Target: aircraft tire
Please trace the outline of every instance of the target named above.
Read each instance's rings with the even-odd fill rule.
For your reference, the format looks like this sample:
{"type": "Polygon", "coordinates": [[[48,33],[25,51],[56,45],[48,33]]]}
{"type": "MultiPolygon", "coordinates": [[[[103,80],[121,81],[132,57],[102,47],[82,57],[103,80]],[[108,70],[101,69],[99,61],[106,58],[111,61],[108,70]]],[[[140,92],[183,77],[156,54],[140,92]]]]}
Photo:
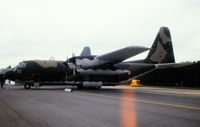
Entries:
{"type": "Polygon", "coordinates": [[[31,88],[31,84],[25,83],[24,88],[26,89],[30,89],[31,88]]]}

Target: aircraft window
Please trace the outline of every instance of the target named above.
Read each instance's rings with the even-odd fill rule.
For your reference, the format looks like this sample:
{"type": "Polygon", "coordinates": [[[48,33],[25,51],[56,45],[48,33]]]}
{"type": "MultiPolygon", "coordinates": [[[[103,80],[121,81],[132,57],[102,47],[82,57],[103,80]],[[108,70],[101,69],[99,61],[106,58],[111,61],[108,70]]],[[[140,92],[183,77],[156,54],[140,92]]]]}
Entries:
{"type": "Polygon", "coordinates": [[[21,68],[25,68],[26,67],[26,63],[18,63],[20,64],[16,67],[21,68]]]}
{"type": "Polygon", "coordinates": [[[16,68],[15,66],[13,70],[16,71],[17,69],[17,65],[16,68]]]}
{"type": "Polygon", "coordinates": [[[0,69],[0,73],[6,73],[8,70],[9,69],[0,69]]]}
{"type": "Polygon", "coordinates": [[[4,73],[4,69],[0,69],[0,73],[4,73]]]}

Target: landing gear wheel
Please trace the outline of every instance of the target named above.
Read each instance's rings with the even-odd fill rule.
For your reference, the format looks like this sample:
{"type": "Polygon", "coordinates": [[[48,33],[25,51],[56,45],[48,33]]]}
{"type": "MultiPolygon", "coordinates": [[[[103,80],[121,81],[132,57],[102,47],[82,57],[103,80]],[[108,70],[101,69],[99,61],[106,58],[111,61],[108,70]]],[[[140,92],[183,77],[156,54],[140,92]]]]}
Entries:
{"type": "Polygon", "coordinates": [[[30,89],[31,88],[31,84],[29,84],[25,83],[24,88],[26,89],[30,89]]]}

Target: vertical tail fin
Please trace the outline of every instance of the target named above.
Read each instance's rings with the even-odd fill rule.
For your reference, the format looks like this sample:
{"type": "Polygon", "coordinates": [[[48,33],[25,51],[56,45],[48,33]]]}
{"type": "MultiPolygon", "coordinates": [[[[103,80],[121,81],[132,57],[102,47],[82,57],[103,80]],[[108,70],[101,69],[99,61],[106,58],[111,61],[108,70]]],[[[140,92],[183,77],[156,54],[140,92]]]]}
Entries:
{"type": "Polygon", "coordinates": [[[91,52],[90,47],[86,47],[88,46],[84,47],[84,48],[81,53],[80,56],[91,56],[91,52]]]}
{"type": "Polygon", "coordinates": [[[155,63],[153,64],[162,63],[174,63],[175,61],[173,49],[171,37],[169,29],[166,27],[161,27],[157,35],[146,59],[145,60],[146,63],[155,63]]]}

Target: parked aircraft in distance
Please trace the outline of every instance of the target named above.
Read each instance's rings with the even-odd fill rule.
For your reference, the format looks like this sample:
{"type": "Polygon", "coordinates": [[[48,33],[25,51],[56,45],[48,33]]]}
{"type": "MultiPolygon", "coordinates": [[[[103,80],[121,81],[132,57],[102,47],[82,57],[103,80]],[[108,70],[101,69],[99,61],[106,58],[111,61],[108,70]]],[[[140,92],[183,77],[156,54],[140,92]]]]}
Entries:
{"type": "Polygon", "coordinates": [[[161,27],[151,48],[146,58],[142,60],[123,62],[125,60],[148,50],[150,49],[145,47],[139,46],[131,46],[124,48],[108,53],[101,55],[91,55],[90,47],[85,47],[80,55],[81,56],[74,56],[66,61],[37,60],[24,61],[20,63],[13,70],[6,74],[6,78],[19,82],[24,83],[24,88],[28,89],[36,83],[43,84],[65,84],[75,85],[79,88],[88,87],[100,88],[104,85],[110,85],[112,86],[120,84],[142,74],[146,73],[154,69],[161,68],[178,67],[187,66],[193,63],[175,63],[175,61],[173,49],[170,32],[167,27],[161,27]]]}
{"type": "Polygon", "coordinates": [[[11,66],[6,67],[8,68],[4,68],[0,69],[0,79],[1,87],[3,87],[3,85],[6,79],[5,74],[10,71],[12,71],[11,66]]]}

